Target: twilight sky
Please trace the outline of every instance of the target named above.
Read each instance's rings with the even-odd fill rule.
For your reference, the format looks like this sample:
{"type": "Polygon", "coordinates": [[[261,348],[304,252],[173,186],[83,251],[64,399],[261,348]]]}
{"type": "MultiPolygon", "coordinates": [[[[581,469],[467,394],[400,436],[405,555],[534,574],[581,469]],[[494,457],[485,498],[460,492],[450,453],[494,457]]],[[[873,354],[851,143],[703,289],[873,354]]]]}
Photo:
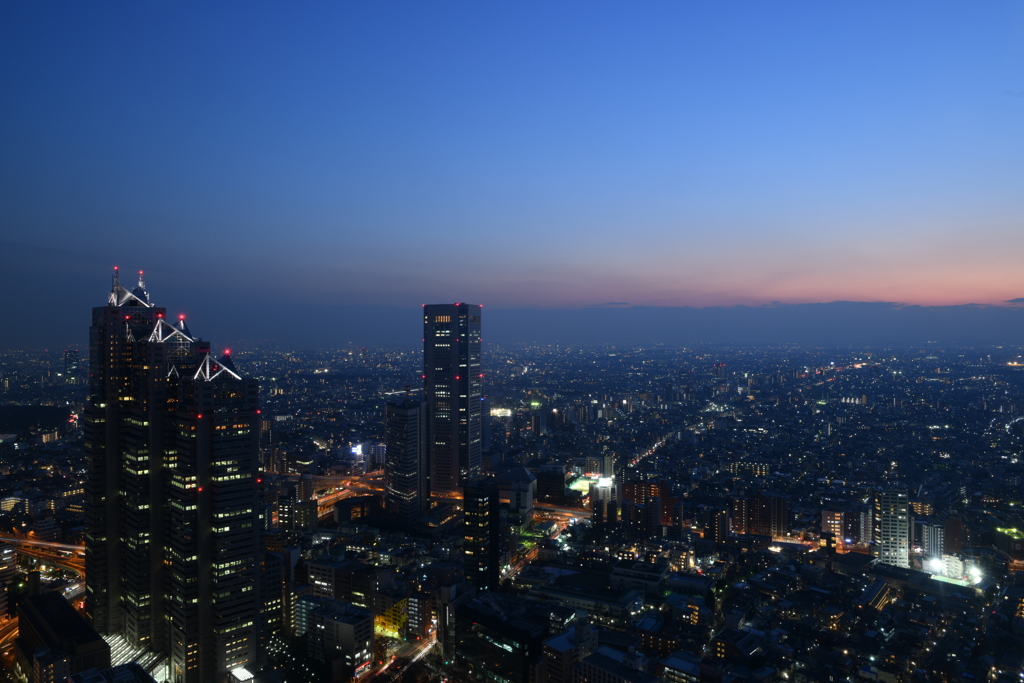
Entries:
{"type": "Polygon", "coordinates": [[[146,270],[162,305],[187,307],[208,291],[222,304],[361,306],[407,307],[435,301],[475,301],[499,309],[579,308],[617,302],[646,306],[718,306],[849,301],[942,305],[1001,302],[1024,294],[1024,3],[482,2],[205,3],[151,0],[137,3],[2,3],[0,14],[0,283],[7,287],[0,314],[15,315],[35,297],[59,297],[74,307],[103,304],[110,266],[146,270]]]}

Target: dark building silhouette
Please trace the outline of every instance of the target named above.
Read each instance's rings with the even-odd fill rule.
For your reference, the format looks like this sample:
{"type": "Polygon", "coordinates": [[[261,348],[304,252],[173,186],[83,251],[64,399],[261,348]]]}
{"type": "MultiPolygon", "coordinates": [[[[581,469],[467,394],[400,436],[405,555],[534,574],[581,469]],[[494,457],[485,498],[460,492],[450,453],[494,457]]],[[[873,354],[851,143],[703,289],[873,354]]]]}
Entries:
{"type": "Polygon", "coordinates": [[[389,403],[386,407],[385,429],[386,433],[386,458],[384,470],[386,511],[389,519],[395,524],[411,525],[426,512],[429,506],[429,493],[427,447],[427,406],[425,401],[406,400],[400,403],[389,403]]]}
{"type": "Polygon", "coordinates": [[[660,498],[660,518],[656,525],[671,525],[677,522],[673,517],[675,507],[679,502],[679,497],[673,494],[671,483],[667,480],[651,481],[637,479],[622,483],[623,498],[632,501],[634,505],[647,505],[652,498],[660,498]]]}
{"type": "Polygon", "coordinates": [[[464,488],[464,538],[463,553],[465,578],[480,590],[494,589],[498,587],[500,580],[500,502],[497,482],[490,478],[478,476],[469,481],[464,488]]]}
{"type": "Polygon", "coordinates": [[[237,374],[228,351],[215,360],[208,343],[192,335],[181,316],[176,323],[167,322],[165,309],[152,305],[140,274],[138,286],[130,291],[120,283],[116,270],[107,306],[94,308],[90,333],[90,391],[84,416],[85,448],[89,471],[86,487],[86,610],[94,628],[102,633],[120,633],[134,646],[151,648],[167,654],[172,682],[197,683],[222,679],[231,670],[256,663],[259,634],[259,564],[260,496],[258,478],[258,384],[237,374]]]}
{"type": "MultiPolygon", "coordinates": [[[[371,524],[380,517],[381,500],[379,495],[367,495],[365,496],[355,496],[338,501],[334,506],[333,510],[335,522],[342,524],[358,523],[363,524],[371,524]]],[[[315,514],[315,501],[314,503],[314,516],[315,514]]]]}
{"type": "Polygon", "coordinates": [[[508,604],[493,595],[470,601],[458,607],[455,613],[456,667],[480,672],[483,680],[506,681],[510,683],[528,683],[536,679],[536,664],[542,654],[543,640],[546,630],[544,625],[519,614],[524,611],[519,605],[508,604]]]}
{"type": "Polygon", "coordinates": [[[424,397],[428,403],[429,421],[430,487],[434,492],[455,492],[473,476],[480,473],[482,439],[481,306],[458,303],[424,306],[424,397]]]}
{"type": "Polygon", "coordinates": [[[788,499],[783,496],[760,492],[753,494],[744,494],[733,499],[731,513],[733,531],[740,534],[753,534],[773,536],[780,536],[785,535],[791,531],[788,499]]]}
{"type": "Polygon", "coordinates": [[[63,355],[64,371],[64,379],[65,383],[72,384],[76,384],[79,371],[80,357],[79,350],[75,349],[73,350],[65,350],[63,355]]]}
{"type": "Polygon", "coordinates": [[[15,656],[30,680],[63,680],[72,674],[92,668],[104,669],[109,667],[111,662],[110,647],[78,611],[56,591],[23,597],[18,606],[19,635],[15,642],[15,656]]]}
{"type": "Polygon", "coordinates": [[[963,551],[963,528],[961,516],[948,516],[944,523],[944,552],[947,554],[961,554],[963,551]]]}
{"type": "Polygon", "coordinates": [[[715,510],[710,513],[707,527],[705,530],[704,538],[710,540],[715,543],[722,543],[729,539],[729,518],[726,510],[715,510]]]}
{"type": "Polygon", "coordinates": [[[566,499],[566,476],[565,465],[556,463],[545,464],[536,474],[537,482],[537,495],[540,500],[564,506],[566,499]]]}

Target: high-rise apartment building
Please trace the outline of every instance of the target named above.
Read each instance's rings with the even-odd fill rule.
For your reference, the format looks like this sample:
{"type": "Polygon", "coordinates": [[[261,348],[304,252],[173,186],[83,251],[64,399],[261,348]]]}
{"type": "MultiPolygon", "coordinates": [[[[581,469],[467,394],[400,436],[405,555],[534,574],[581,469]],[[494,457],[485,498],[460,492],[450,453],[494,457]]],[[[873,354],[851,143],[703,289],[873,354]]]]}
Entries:
{"type": "Polygon", "coordinates": [[[885,490],[876,492],[874,517],[875,523],[875,554],[881,562],[909,569],[910,531],[911,527],[909,497],[905,490],[885,490]]]}
{"type": "Polygon", "coordinates": [[[482,438],[481,310],[480,305],[457,304],[424,305],[424,397],[428,404],[429,418],[428,436],[431,490],[435,492],[457,492],[471,477],[480,473],[482,438]]]}
{"type": "Polygon", "coordinates": [[[727,510],[721,509],[710,512],[704,534],[704,538],[712,541],[716,543],[723,543],[729,539],[729,516],[727,510]]]}
{"type": "Polygon", "coordinates": [[[410,399],[399,403],[389,403],[386,407],[385,429],[386,433],[386,457],[384,470],[386,514],[392,522],[402,525],[411,525],[426,512],[429,506],[429,492],[427,454],[427,411],[425,402],[410,399]]]}
{"type": "Polygon", "coordinates": [[[94,308],[90,336],[90,391],[84,415],[85,449],[89,470],[86,491],[86,610],[94,628],[105,634],[121,633],[132,645],[161,651],[168,657],[169,677],[175,683],[199,683],[226,680],[230,671],[256,663],[259,631],[259,575],[258,390],[257,381],[240,377],[228,353],[215,360],[208,343],[192,335],[181,316],[175,324],[167,321],[165,309],[152,305],[140,274],[138,286],[131,290],[121,284],[116,273],[106,306],[94,308]]]}
{"type": "Polygon", "coordinates": [[[787,497],[763,492],[751,494],[744,494],[733,499],[731,512],[732,528],[735,533],[768,535],[773,537],[787,535],[791,530],[788,501],[787,497]]]}
{"type": "Polygon", "coordinates": [[[914,521],[915,544],[927,558],[934,558],[941,559],[944,553],[945,545],[945,534],[944,525],[928,518],[914,521]]]}

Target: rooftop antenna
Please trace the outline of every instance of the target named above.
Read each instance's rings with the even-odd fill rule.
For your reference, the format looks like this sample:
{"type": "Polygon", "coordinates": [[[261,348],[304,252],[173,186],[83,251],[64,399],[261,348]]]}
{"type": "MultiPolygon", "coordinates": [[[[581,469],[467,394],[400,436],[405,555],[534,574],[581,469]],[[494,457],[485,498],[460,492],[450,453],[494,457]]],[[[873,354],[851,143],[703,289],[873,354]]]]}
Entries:
{"type": "Polygon", "coordinates": [[[143,276],[143,272],[141,269],[139,272],[139,277],[138,286],[139,288],[144,290],[145,288],[143,276]]]}
{"type": "Polygon", "coordinates": [[[116,290],[119,285],[119,268],[116,266],[114,266],[114,272],[112,282],[112,289],[116,290]]]}

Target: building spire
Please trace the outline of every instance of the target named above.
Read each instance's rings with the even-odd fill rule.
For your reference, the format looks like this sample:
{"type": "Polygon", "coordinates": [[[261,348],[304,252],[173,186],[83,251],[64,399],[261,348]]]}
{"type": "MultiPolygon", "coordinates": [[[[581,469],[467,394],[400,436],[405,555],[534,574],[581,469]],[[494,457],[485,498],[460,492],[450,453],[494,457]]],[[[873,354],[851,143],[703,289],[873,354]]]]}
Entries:
{"type": "Polygon", "coordinates": [[[143,275],[143,271],[139,270],[139,278],[137,287],[132,292],[133,296],[145,305],[150,305],[149,299],[145,287],[143,275]]]}
{"type": "Polygon", "coordinates": [[[153,307],[145,288],[144,273],[140,269],[138,284],[134,290],[130,291],[120,282],[120,274],[119,267],[115,266],[112,278],[112,288],[108,298],[108,305],[113,306],[120,306],[145,307],[149,308],[153,307]]]}
{"type": "Polygon", "coordinates": [[[114,272],[112,276],[112,288],[108,298],[108,305],[119,305],[119,298],[118,291],[120,287],[119,276],[119,270],[117,266],[114,266],[114,272]]]}

